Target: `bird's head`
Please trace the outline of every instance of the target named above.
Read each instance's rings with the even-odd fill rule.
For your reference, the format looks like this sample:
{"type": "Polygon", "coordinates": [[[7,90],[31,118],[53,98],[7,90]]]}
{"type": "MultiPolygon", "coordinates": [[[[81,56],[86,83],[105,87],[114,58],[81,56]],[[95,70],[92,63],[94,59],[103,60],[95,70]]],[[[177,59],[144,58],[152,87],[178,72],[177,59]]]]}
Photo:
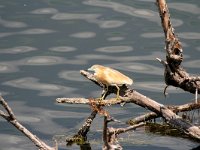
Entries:
{"type": "Polygon", "coordinates": [[[97,72],[102,69],[103,66],[99,65],[95,64],[97,65],[94,65],[89,68],[88,67],[88,71],[92,71],[96,73],[97,72]]]}

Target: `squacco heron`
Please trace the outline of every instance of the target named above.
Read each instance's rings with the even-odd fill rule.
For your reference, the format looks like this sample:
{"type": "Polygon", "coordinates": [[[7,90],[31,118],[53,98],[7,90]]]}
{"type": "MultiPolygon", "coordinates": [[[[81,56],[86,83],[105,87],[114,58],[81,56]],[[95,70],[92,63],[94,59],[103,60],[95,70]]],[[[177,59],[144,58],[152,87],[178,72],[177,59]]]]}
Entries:
{"type": "Polygon", "coordinates": [[[103,100],[105,96],[108,91],[108,87],[111,86],[115,86],[117,89],[117,96],[116,98],[118,101],[119,97],[119,93],[120,89],[119,86],[121,86],[125,84],[128,85],[132,85],[133,82],[134,81],[125,75],[116,70],[109,67],[101,66],[103,65],[97,65],[97,64],[92,66],[87,70],[92,71],[94,71],[94,76],[98,82],[102,83],[104,86],[103,88],[105,92],[104,93],[100,99],[103,100]]]}

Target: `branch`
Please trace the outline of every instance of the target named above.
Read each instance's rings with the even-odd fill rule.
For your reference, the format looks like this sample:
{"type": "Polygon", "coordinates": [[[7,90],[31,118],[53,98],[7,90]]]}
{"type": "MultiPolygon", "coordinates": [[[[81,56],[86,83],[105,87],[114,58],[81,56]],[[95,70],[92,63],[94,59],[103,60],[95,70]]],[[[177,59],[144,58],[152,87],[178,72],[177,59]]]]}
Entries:
{"type": "Polygon", "coordinates": [[[92,122],[96,116],[97,112],[98,111],[92,111],[92,112],[88,118],[86,120],[82,126],[77,133],[77,135],[76,133],[73,137],[69,138],[66,139],[67,145],[71,145],[75,143],[76,143],[80,145],[82,145],[86,143],[87,137],[87,133],[89,132],[91,124],[92,124],[92,122]]]}
{"type": "Polygon", "coordinates": [[[4,108],[7,112],[9,117],[10,117],[11,121],[12,120],[16,119],[14,115],[14,114],[11,109],[8,105],[6,101],[4,100],[2,96],[0,96],[0,103],[4,108]]]}
{"type": "Polygon", "coordinates": [[[46,144],[35,135],[33,134],[21,124],[19,123],[14,114],[12,110],[3,98],[3,97],[0,96],[0,103],[4,108],[7,112],[9,114],[7,114],[2,111],[0,111],[0,116],[1,116],[14,126],[26,136],[41,150],[56,150],[56,148],[52,147],[51,147],[46,144]]]}
{"type": "MultiPolygon", "coordinates": [[[[167,108],[171,110],[175,113],[178,114],[176,113],[182,112],[189,111],[197,109],[200,109],[200,101],[199,99],[198,103],[189,103],[181,105],[175,106],[167,106],[167,108]]],[[[141,122],[145,122],[150,120],[155,119],[159,117],[161,117],[161,116],[153,112],[148,112],[150,113],[147,113],[143,115],[136,117],[127,121],[127,124],[132,125],[137,124],[141,122]]]]}
{"type": "Polygon", "coordinates": [[[167,85],[171,85],[177,87],[194,94],[197,88],[198,93],[200,93],[200,78],[198,75],[197,77],[191,76],[185,71],[181,65],[181,64],[183,60],[183,51],[181,43],[175,34],[174,29],[170,20],[170,16],[168,8],[165,0],[157,0],[157,4],[160,16],[163,29],[165,36],[165,45],[166,55],[166,59],[167,60],[160,63],[167,62],[164,64],[165,68],[165,82],[167,85]]]}
{"type": "MultiPolygon", "coordinates": [[[[132,89],[126,88],[126,90],[122,91],[120,91],[120,100],[118,101],[116,101],[115,99],[111,99],[112,100],[107,101],[108,104],[114,103],[114,101],[115,100],[116,102],[115,103],[119,103],[123,102],[130,103],[134,103],[151,111],[152,111],[158,115],[159,115],[165,119],[167,123],[180,130],[184,132],[190,136],[199,140],[200,140],[200,129],[196,126],[195,126],[181,118],[180,116],[176,115],[173,111],[161,104],[143,95],[132,89]]],[[[86,78],[89,77],[88,79],[92,81],[93,81],[93,74],[89,74],[91,73],[85,71],[81,71],[81,74],[85,74],[84,75],[86,78]]],[[[102,103],[105,104],[106,104],[106,100],[105,102],[103,99],[102,103]]],[[[97,83],[99,82],[95,82],[98,84],[96,85],[101,85],[97,83]]]]}
{"type": "Polygon", "coordinates": [[[122,148],[118,143],[117,138],[118,140],[118,135],[132,130],[136,130],[135,129],[145,125],[145,123],[143,122],[138,124],[132,125],[134,126],[129,126],[125,128],[118,128],[108,127],[108,124],[110,121],[105,115],[104,120],[103,133],[103,137],[104,145],[103,150],[107,150],[116,149],[121,150],[122,148]]]}

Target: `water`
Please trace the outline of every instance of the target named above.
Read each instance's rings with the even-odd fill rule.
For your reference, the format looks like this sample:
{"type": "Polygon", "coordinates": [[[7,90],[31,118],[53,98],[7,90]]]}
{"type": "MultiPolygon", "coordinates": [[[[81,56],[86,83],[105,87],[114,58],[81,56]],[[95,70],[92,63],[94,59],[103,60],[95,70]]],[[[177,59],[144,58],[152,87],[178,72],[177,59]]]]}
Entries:
{"type": "MultiPolygon", "coordinates": [[[[163,81],[163,67],[155,59],[156,57],[165,58],[163,33],[161,28],[160,21],[154,1],[150,0],[123,1],[117,0],[106,1],[102,0],[32,0],[0,0],[0,91],[9,104],[13,109],[18,119],[29,129],[50,145],[52,145],[52,138],[56,135],[71,135],[76,132],[90,112],[89,106],[80,105],[60,105],[55,102],[56,97],[98,97],[101,91],[100,88],[88,81],[79,74],[79,70],[88,68],[93,64],[101,64],[113,67],[121,71],[134,79],[134,88],[143,94],[152,98],[159,102],[166,104],[182,104],[192,100],[195,96],[178,89],[170,87],[168,90],[169,96],[165,99],[163,95],[163,89],[165,85],[163,81]]],[[[184,60],[183,65],[191,74],[198,74],[200,51],[199,40],[200,42],[200,2],[195,0],[187,1],[185,0],[180,2],[168,1],[173,24],[180,39],[184,47],[184,60]]],[[[186,139],[155,135],[138,130],[132,134],[122,136],[120,140],[124,149],[142,149],[187,150],[197,147],[198,143],[186,139]]],[[[0,119],[0,144],[2,150],[18,150],[35,149],[35,146],[25,137],[14,128],[2,119],[0,119]]],[[[143,113],[147,110],[132,104],[128,104],[123,107],[117,106],[108,109],[111,115],[123,121],[143,113]]],[[[95,120],[88,138],[91,142],[92,149],[101,149],[101,143],[102,117],[98,116],[95,120]]],[[[66,149],[79,149],[76,145],[66,149]]],[[[59,147],[65,149],[65,145],[63,142],[59,147]]]]}

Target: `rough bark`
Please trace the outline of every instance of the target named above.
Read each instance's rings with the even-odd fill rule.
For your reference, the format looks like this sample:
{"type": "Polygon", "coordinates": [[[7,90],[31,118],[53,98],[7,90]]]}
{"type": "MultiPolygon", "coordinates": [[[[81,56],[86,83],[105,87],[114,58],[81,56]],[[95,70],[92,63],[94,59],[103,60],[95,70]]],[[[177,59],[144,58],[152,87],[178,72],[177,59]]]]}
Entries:
{"type": "Polygon", "coordinates": [[[165,0],[157,0],[157,4],[161,20],[161,22],[163,29],[165,37],[166,60],[164,64],[165,68],[165,74],[164,72],[165,81],[166,85],[170,85],[181,88],[182,89],[191,93],[195,93],[197,88],[198,93],[200,93],[200,77],[198,76],[190,76],[181,65],[181,64],[183,60],[183,51],[181,42],[179,40],[175,34],[174,29],[170,20],[170,16],[168,8],[165,0]]]}
{"type": "MultiPolygon", "coordinates": [[[[134,103],[155,113],[159,116],[163,117],[168,124],[189,135],[189,136],[194,138],[200,140],[200,129],[196,126],[188,122],[181,117],[179,116],[167,107],[143,95],[136,91],[125,86],[124,86],[120,88],[120,100],[112,99],[114,98],[107,100],[102,100],[101,103],[103,105],[119,104],[124,103],[134,103]]],[[[102,85],[95,80],[94,81],[94,76],[88,72],[83,70],[81,70],[81,74],[96,84],[100,86],[102,85]]],[[[108,89],[109,93],[116,93],[116,89],[115,87],[111,87],[108,89]]],[[[63,102],[63,99],[57,99],[60,101],[62,100],[63,102]]],[[[97,100],[96,103],[99,103],[97,100]]],[[[81,98],[81,100],[85,100],[83,99],[81,98]]],[[[85,102],[84,102],[85,104],[87,103],[85,102]]]]}

